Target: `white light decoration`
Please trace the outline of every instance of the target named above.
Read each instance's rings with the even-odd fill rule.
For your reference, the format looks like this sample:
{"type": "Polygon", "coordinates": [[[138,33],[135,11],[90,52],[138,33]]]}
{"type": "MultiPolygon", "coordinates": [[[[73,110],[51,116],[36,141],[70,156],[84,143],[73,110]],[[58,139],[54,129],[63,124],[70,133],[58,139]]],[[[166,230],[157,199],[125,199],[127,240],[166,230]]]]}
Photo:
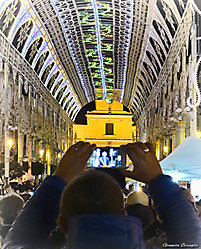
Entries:
{"type": "Polygon", "coordinates": [[[163,149],[164,154],[167,154],[169,150],[168,146],[164,146],[163,149]]]}
{"type": "Polygon", "coordinates": [[[94,17],[96,30],[97,46],[97,51],[99,59],[100,65],[100,70],[102,79],[103,95],[104,100],[106,97],[106,91],[105,76],[104,71],[103,58],[101,48],[101,39],[100,30],[100,26],[99,22],[100,23],[98,14],[98,10],[96,0],[91,0],[94,13],[94,17]]]}
{"type": "Polygon", "coordinates": [[[59,160],[60,159],[62,158],[62,154],[60,153],[59,152],[57,156],[59,160]]]}
{"type": "Polygon", "coordinates": [[[201,4],[200,0],[193,0],[193,6],[200,15],[201,15],[201,4]]]}
{"type": "Polygon", "coordinates": [[[13,142],[10,138],[7,142],[8,144],[9,149],[10,151],[13,145],[13,142]]]}
{"type": "Polygon", "coordinates": [[[128,30],[129,35],[128,33],[127,42],[126,40],[127,44],[125,46],[125,50],[123,64],[122,66],[123,70],[122,69],[123,78],[121,86],[122,92],[121,90],[120,102],[124,101],[123,100],[124,92],[124,87],[126,79],[126,74],[127,62],[129,47],[130,36],[131,32],[132,22],[133,14],[132,16],[133,10],[133,1],[128,2],[130,3],[130,8],[129,8],[131,15],[130,13],[130,18],[127,22],[128,30]]]}
{"type": "Polygon", "coordinates": [[[66,36],[69,48],[71,52],[72,57],[77,69],[80,80],[85,91],[85,92],[88,102],[92,102],[91,101],[88,91],[87,85],[85,81],[82,73],[80,69],[80,66],[75,56],[75,52],[74,54],[72,43],[68,35],[67,35],[69,32],[70,27],[65,27],[67,26],[63,23],[62,14],[56,6],[57,6],[57,2],[58,1],[54,0],[54,3],[57,10],[58,16],[60,17],[60,21],[62,22],[64,30],[66,31],[66,36]]]}
{"type": "Polygon", "coordinates": [[[193,64],[192,62],[191,68],[192,72],[191,70],[192,75],[196,75],[195,76],[193,80],[193,83],[195,90],[197,94],[197,100],[195,104],[192,104],[191,102],[193,97],[191,95],[187,100],[187,105],[191,108],[195,108],[200,105],[201,97],[200,91],[199,89],[197,75],[199,66],[200,66],[201,61],[201,57],[200,57],[196,65],[195,73],[193,70],[193,64]]]}

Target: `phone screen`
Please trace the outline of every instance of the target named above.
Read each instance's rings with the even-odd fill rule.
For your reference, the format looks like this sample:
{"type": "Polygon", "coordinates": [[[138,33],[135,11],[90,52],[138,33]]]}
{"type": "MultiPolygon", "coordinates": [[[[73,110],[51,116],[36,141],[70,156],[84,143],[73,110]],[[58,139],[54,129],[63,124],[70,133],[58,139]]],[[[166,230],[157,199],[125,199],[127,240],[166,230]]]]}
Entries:
{"type": "Polygon", "coordinates": [[[104,168],[118,168],[125,167],[126,165],[126,156],[124,152],[117,147],[98,147],[93,152],[87,163],[88,167],[92,167],[99,168],[99,167],[104,168]]]}

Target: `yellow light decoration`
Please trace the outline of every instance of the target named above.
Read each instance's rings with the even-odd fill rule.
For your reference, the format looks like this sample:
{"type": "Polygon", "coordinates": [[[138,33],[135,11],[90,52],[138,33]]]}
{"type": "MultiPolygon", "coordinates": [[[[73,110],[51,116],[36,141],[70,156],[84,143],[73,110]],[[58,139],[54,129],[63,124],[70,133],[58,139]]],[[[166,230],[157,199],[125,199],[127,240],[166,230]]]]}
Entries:
{"type": "Polygon", "coordinates": [[[44,153],[44,149],[40,149],[39,152],[41,159],[43,157],[44,153]]]}
{"type": "Polygon", "coordinates": [[[62,154],[60,153],[59,152],[57,156],[60,160],[62,158],[62,154]]]}
{"type": "Polygon", "coordinates": [[[196,131],[198,132],[195,132],[195,135],[199,138],[201,138],[201,132],[200,131],[196,131]]]}
{"type": "Polygon", "coordinates": [[[168,146],[164,146],[163,148],[163,152],[166,154],[167,154],[169,149],[168,146]]]}
{"type": "Polygon", "coordinates": [[[7,143],[8,143],[9,151],[11,149],[13,145],[13,142],[10,138],[7,143]]]}

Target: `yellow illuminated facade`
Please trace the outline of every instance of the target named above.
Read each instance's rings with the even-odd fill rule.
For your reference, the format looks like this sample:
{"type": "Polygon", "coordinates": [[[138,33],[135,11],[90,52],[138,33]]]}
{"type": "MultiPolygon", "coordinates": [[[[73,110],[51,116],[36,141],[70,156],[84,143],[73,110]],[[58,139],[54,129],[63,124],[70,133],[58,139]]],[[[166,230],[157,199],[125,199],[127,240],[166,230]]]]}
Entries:
{"type": "Polygon", "coordinates": [[[132,124],[132,114],[123,110],[123,105],[117,101],[113,101],[113,103],[109,104],[104,100],[96,100],[96,110],[87,113],[86,118],[87,116],[87,125],[81,125],[77,124],[73,126],[74,134],[74,143],[81,140],[86,142],[95,143],[99,147],[106,147],[104,146],[116,147],[120,146],[120,145],[136,141],[134,136],[135,132],[135,128],[132,124]]]}

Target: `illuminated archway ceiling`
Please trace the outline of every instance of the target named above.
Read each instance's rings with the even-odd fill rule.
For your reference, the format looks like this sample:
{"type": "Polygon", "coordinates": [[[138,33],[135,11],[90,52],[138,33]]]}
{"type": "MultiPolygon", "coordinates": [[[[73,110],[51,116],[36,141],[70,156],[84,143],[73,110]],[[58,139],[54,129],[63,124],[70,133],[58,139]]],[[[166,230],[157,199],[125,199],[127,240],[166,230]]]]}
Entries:
{"type": "MultiPolygon", "coordinates": [[[[112,98],[121,102],[131,110],[138,117],[143,109],[166,58],[173,38],[183,14],[188,0],[32,0],[20,2],[16,0],[11,3],[25,6],[34,23],[29,23],[30,31],[26,32],[27,38],[18,43],[20,26],[23,30],[29,25],[22,18],[22,13],[15,7],[15,24],[16,28],[11,30],[17,34],[9,36],[10,29],[4,27],[3,33],[8,36],[15,47],[21,52],[39,75],[46,86],[67,112],[71,112],[71,117],[75,117],[80,108],[95,99],[112,98]],[[34,38],[30,27],[36,23],[42,33],[34,38]],[[41,51],[47,39],[49,40],[48,47],[53,49],[41,51]],[[50,59],[53,53],[57,63],[50,59]],[[32,36],[32,40],[28,42],[28,36],[32,36]],[[55,65],[59,65],[59,69],[55,70],[55,65]]],[[[9,26],[13,25],[14,21],[10,21],[9,26]]],[[[5,21],[5,17],[1,21],[5,21]]]]}

